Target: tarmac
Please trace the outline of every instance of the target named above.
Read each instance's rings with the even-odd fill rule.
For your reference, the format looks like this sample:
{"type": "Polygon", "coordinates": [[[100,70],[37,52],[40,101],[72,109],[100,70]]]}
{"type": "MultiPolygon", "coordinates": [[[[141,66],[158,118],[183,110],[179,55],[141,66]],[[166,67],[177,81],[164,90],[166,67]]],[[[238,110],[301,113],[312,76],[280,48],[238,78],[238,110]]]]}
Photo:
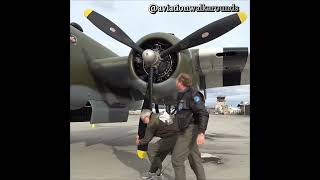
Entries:
{"type": "MultiPolygon", "coordinates": [[[[139,115],[129,115],[128,121],[123,123],[119,123],[97,124],[95,128],[90,127],[89,122],[71,123],[70,136],[70,166],[71,180],[140,180],[142,173],[147,171],[150,164],[147,158],[142,160],[137,157],[136,152],[135,137],[137,133],[139,115]]],[[[207,180],[250,180],[250,117],[239,115],[210,115],[210,117],[206,134],[206,138],[205,145],[199,145],[207,180]]],[[[174,180],[174,173],[171,162],[171,157],[169,154],[163,163],[164,170],[162,180],[174,180]]],[[[194,180],[196,178],[187,160],[185,163],[188,180],[194,180]]],[[[155,137],[153,141],[158,140],[155,137]]]]}

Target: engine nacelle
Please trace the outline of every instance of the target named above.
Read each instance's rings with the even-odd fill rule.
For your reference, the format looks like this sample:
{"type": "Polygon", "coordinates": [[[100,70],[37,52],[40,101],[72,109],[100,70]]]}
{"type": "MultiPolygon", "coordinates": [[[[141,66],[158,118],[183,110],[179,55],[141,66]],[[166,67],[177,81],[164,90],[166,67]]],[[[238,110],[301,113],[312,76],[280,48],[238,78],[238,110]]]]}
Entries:
{"type": "Polygon", "coordinates": [[[70,121],[73,122],[85,122],[90,121],[91,124],[106,123],[122,122],[126,122],[128,118],[129,112],[129,110],[127,106],[122,106],[120,105],[116,106],[112,106],[108,104],[104,101],[101,101],[89,100],[90,106],[86,106],[81,108],[82,109],[72,110],[70,112],[70,121]]]}

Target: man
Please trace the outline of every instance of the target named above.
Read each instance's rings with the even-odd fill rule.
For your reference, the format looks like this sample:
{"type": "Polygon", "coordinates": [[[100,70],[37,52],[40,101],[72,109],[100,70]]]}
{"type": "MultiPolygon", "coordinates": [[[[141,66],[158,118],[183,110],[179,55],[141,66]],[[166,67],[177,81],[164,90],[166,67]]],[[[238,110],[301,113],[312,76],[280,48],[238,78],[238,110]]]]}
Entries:
{"type": "MultiPolygon", "coordinates": [[[[144,138],[139,140],[139,136],[136,137],[136,144],[138,145],[147,144],[151,141],[154,136],[162,138],[150,146],[149,145],[148,151],[148,155],[151,165],[148,173],[144,174],[142,178],[149,179],[155,179],[161,176],[162,163],[166,156],[172,151],[177,139],[178,128],[176,122],[169,114],[165,113],[161,115],[153,113],[153,112],[147,109],[142,110],[140,118],[142,119],[143,123],[147,124],[147,126],[144,138]]],[[[197,153],[192,151],[188,158],[192,169],[196,169],[199,168],[194,166],[190,163],[196,160],[193,159],[197,156],[197,153]]]]}
{"type": "Polygon", "coordinates": [[[177,101],[175,118],[176,118],[179,131],[176,143],[172,153],[172,164],[174,169],[175,175],[175,180],[186,180],[186,175],[184,163],[190,153],[191,152],[195,152],[194,161],[189,163],[196,167],[194,171],[197,177],[197,180],[205,180],[205,176],[204,169],[202,165],[201,155],[197,144],[204,144],[205,140],[205,130],[207,129],[207,125],[209,117],[209,113],[205,110],[205,104],[203,96],[200,92],[193,88],[192,87],[192,78],[187,74],[181,73],[176,80],[176,86],[179,92],[177,101]]]}
{"type": "Polygon", "coordinates": [[[148,155],[151,165],[148,173],[144,174],[141,178],[151,179],[156,177],[160,177],[161,173],[162,166],[162,162],[170,151],[170,147],[172,148],[176,141],[177,127],[175,123],[173,123],[171,117],[165,118],[159,116],[161,115],[154,113],[148,109],[143,109],[140,116],[141,120],[147,125],[144,138],[140,139],[138,135],[136,137],[136,145],[142,145],[147,144],[151,141],[154,136],[162,138],[151,146],[148,147],[148,155]],[[156,173],[157,171],[158,169],[158,173],[156,173]]]}

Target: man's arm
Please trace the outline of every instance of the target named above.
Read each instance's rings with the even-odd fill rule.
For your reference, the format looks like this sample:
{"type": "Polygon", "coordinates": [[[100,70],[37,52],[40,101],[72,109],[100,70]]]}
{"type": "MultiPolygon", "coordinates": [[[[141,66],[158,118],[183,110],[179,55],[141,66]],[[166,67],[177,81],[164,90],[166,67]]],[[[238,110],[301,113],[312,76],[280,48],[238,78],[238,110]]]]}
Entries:
{"type": "Polygon", "coordinates": [[[144,138],[143,138],[139,140],[139,144],[137,145],[141,145],[148,144],[152,139],[154,137],[155,131],[154,122],[153,124],[149,124],[146,129],[144,138]]]}
{"type": "Polygon", "coordinates": [[[203,133],[204,134],[207,128],[208,121],[209,117],[209,113],[207,111],[205,107],[205,103],[202,97],[203,97],[201,93],[199,92],[192,97],[191,101],[190,106],[193,112],[198,119],[199,121],[199,133],[203,133]]]}

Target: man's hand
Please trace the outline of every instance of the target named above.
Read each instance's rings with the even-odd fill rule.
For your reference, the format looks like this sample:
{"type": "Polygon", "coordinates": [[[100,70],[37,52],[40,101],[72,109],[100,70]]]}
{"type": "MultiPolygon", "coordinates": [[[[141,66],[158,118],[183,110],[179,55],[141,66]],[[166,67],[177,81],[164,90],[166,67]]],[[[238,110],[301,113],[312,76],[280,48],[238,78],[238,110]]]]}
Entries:
{"type": "Polygon", "coordinates": [[[136,138],[136,145],[139,145],[140,141],[139,139],[139,135],[137,135],[136,138]]]}
{"type": "Polygon", "coordinates": [[[206,143],[205,142],[205,137],[204,133],[200,133],[199,135],[198,133],[197,139],[197,143],[198,145],[206,143]]]}

